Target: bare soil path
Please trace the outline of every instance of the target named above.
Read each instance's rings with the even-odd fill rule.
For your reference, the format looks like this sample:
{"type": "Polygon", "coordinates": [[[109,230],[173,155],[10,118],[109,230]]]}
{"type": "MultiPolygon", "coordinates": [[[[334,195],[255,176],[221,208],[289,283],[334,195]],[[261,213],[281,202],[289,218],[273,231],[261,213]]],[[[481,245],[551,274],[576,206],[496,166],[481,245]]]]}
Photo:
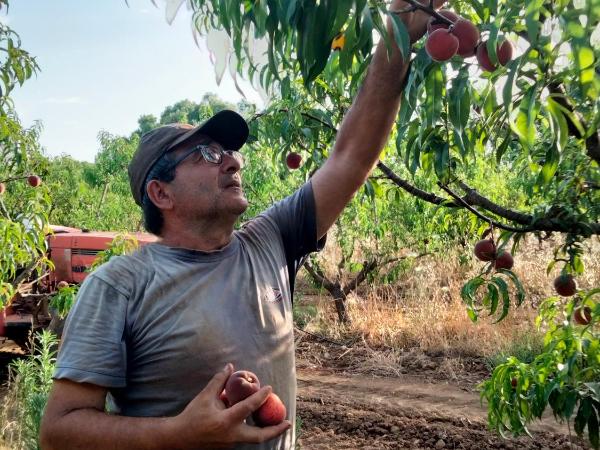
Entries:
{"type": "Polygon", "coordinates": [[[532,437],[502,438],[487,428],[487,412],[485,404],[481,405],[476,385],[485,375],[483,368],[471,361],[448,364],[448,358],[422,356],[420,360],[421,370],[413,366],[408,369],[401,359],[396,362],[405,368],[392,373],[391,368],[385,370],[383,362],[389,358],[380,357],[374,367],[380,367],[371,373],[357,369],[369,366],[366,359],[376,357],[372,350],[363,351],[358,349],[352,352],[324,344],[306,342],[298,346],[298,415],[300,419],[299,448],[306,450],[349,449],[469,449],[476,450],[499,449],[559,449],[563,450],[590,448],[574,435],[570,443],[568,426],[555,421],[551,415],[531,426],[532,437]],[[447,366],[469,368],[465,371],[438,370],[447,366]]]}

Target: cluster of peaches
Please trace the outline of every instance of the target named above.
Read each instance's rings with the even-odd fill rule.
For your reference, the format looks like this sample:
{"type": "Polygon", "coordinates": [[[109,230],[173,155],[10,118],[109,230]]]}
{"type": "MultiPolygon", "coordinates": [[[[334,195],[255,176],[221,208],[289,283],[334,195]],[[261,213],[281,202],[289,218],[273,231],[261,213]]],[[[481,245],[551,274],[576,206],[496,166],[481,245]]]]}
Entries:
{"type": "MultiPolygon", "coordinates": [[[[474,254],[479,260],[487,262],[492,262],[494,269],[498,270],[502,269],[511,270],[514,264],[514,260],[511,254],[506,251],[498,251],[495,243],[493,239],[483,239],[476,243],[474,249],[474,254]]],[[[577,284],[572,274],[562,273],[554,279],[553,286],[558,295],[565,297],[574,296],[577,292],[577,284]]],[[[573,315],[574,322],[580,325],[587,325],[591,322],[592,316],[592,309],[588,306],[576,308],[573,315]]]]}
{"type": "MultiPolygon", "coordinates": [[[[488,53],[487,42],[481,40],[478,28],[470,21],[449,10],[442,10],[438,13],[452,23],[450,24],[436,17],[432,17],[428,25],[428,33],[425,47],[427,52],[433,60],[440,62],[446,61],[457,55],[465,58],[476,56],[479,64],[483,70],[491,72],[496,71],[497,65],[493,64],[488,53]]],[[[510,41],[505,40],[498,43],[496,54],[499,63],[504,66],[513,58],[513,46],[510,41]]]]}

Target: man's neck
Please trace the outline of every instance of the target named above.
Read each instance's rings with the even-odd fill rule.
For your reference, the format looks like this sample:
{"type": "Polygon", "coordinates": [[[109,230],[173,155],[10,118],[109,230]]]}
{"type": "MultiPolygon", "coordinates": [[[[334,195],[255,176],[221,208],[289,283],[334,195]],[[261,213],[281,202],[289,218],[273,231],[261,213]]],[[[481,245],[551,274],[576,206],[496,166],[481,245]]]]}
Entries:
{"type": "Polygon", "coordinates": [[[210,226],[198,224],[184,226],[169,226],[165,225],[159,242],[164,245],[171,247],[175,247],[208,252],[220,250],[231,242],[233,234],[233,224],[220,224],[216,225],[214,223],[210,226]]]}

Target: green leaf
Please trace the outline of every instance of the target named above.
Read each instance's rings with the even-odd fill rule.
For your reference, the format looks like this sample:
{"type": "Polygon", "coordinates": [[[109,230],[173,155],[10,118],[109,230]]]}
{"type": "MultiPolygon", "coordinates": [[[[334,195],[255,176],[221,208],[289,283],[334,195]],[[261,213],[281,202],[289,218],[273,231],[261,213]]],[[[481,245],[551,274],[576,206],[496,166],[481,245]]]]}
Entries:
{"type": "Polygon", "coordinates": [[[535,47],[537,44],[541,28],[541,24],[539,19],[541,7],[543,6],[544,0],[531,0],[526,3],[525,18],[528,36],[529,37],[528,41],[532,47],[535,47]]]}
{"type": "Polygon", "coordinates": [[[592,407],[592,403],[590,398],[584,398],[580,403],[576,417],[574,423],[574,429],[578,436],[582,436],[588,421],[591,414],[592,407]]]}
{"type": "Polygon", "coordinates": [[[548,184],[554,176],[557,170],[559,165],[560,155],[556,144],[553,144],[548,147],[548,149],[546,153],[545,160],[539,175],[538,180],[538,184],[548,184]]]}
{"type": "Polygon", "coordinates": [[[508,290],[508,286],[504,280],[498,277],[492,277],[492,281],[499,289],[501,296],[502,296],[503,306],[502,312],[500,316],[494,323],[497,323],[503,320],[508,314],[510,307],[510,298],[508,290]]]}
{"type": "Polygon", "coordinates": [[[590,415],[588,419],[588,433],[590,442],[595,449],[598,449],[600,446],[599,427],[597,414],[596,409],[592,407],[590,415]]]}
{"type": "Polygon", "coordinates": [[[509,277],[517,290],[517,306],[520,306],[525,299],[525,291],[523,286],[521,282],[515,273],[510,270],[505,269],[501,269],[499,272],[509,277]]]}
{"type": "Polygon", "coordinates": [[[498,305],[499,296],[497,286],[491,283],[488,283],[487,287],[488,289],[488,296],[490,300],[490,316],[495,314],[497,309],[498,305]]]}
{"type": "Polygon", "coordinates": [[[564,151],[568,138],[568,127],[567,122],[563,113],[557,102],[552,99],[552,97],[547,97],[547,108],[550,114],[551,118],[555,125],[556,129],[557,147],[560,152],[564,151]]]}
{"type": "Polygon", "coordinates": [[[410,37],[404,24],[404,23],[397,14],[389,14],[391,18],[391,22],[395,40],[402,54],[405,59],[410,57],[410,37]]]}
{"type": "Polygon", "coordinates": [[[442,109],[444,79],[441,67],[438,63],[433,63],[425,81],[426,96],[425,103],[425,122],[428,127],[433,127],[439,119],[442,109]]]}

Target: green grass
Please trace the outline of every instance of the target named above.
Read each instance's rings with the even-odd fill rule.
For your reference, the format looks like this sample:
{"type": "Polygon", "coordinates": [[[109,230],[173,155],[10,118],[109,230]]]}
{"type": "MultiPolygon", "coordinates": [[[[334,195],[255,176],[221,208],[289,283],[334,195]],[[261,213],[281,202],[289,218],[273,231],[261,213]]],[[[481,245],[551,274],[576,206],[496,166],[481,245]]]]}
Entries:
{"type": "Polygon", "coordinates": [[[42,418],[52,384],[52,376],[55,366],[58,339],[51,332],[45,331],[37,336],[35,345],[31,353],[27,358],[11,363],[9,370],[9,377],[7,393],[2,406],[1,416],[3,439],[5,443],[10,445],[10,449],[21,450],[40,450],[38,437],[42,418]]]}
{"type": "Polygon", "coordinates": [[[543,351],[543,337],[541,334],[531,331],[524,334],[520,335],[509,341],[508,345],[500,351],[486,358],[486,364],[491,373],[499,364],[504,363],[509,356],[513,356],[525,363],[530,363],[543,351]]]}

